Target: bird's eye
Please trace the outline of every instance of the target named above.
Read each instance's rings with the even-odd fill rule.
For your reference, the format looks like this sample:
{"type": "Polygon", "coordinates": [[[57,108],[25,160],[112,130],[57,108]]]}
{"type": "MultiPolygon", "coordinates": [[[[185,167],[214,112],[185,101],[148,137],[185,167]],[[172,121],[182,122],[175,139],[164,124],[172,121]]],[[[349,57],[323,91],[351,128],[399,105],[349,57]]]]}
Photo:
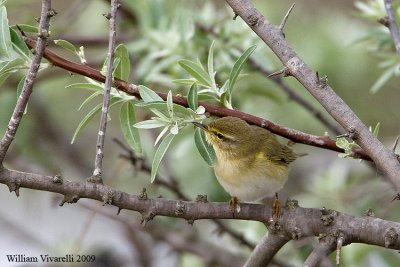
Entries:
{"type": "Polygon", "coordinates": [[[224,140],[224,135],[220,133],[217,133],[216,135],[218,139],[222,140],[223,138],[224,140]]]}

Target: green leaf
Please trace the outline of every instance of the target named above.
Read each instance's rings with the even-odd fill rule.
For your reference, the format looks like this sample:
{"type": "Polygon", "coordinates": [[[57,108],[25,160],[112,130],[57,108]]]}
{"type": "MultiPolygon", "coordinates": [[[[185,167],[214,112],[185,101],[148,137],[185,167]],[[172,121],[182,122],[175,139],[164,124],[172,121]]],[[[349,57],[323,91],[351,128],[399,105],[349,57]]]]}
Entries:
{"type": "Polygon", "coordinates": [[[392,67],[383,72],[373,85],[370,90],[370,92],[374,94],[374,93],[378,92],[381,88],[388,80],[394,76],[395,71],[396,67],[392,67]]]}
{"type": "Polygon", "coordinates": [[[16,58],[14,59],[9,61],[1,62],[0,67],[0,74],[14,72],[23,68],[25,68],[25,64],[24,66],[25,61],[21,58],[16,58]]]}
{"type": "Polygon", "coordinates": [[[195,81],[196,80],[192,78],[190,79],[177,79],[171,81],[174,83],[188,85],[192,85],[195,81]]]}
{"type": "Polygon", "coordinates": [[[376,137],[378,137],[379,132],[380,128],[380,122],[378,122],[375,127],[373,131],[373,135],[376,137]]]}
{"type": "Polygon", "coordinates": [[[215,73],[214,72],[214,60],[213,56],[214,52],[214,45],[215,41],[213,41],[210,47],[208,57],[208,74],[210,78],[212,83],[212,87],[215,88],[216,88],[214,77],[215,73]]]}
{"type": "Polygon", "coordinates": [[[229,76],[229,80],[228,91],[230,98],[232,94],[232,90],[239,74],[244,66],[244,64],[247,60],[251,54],[252,54],[256,47],[256,45],[253,45],[244,51],[244,52],[235,63],[233,67],[229,76]]]}
{"type": "Polygon", "coordinates": [[[200,154],[205,161],[209,166],[213,166],[216,159],[216,157],[215,152],[213,148],[207,141],[203,130],[196,127],[194,135],[195,144],[200,154]]]}
{"type": "Polygon", "coordinates": [[[167,102],[166,100],[168,112],[171,118],[172,118],[174,114],[173,115],[174,110],[173,112],[173,106],[174,106],[172,98],[172,94],[171,90],[170,90],[167,95],[167,102]]]}
{"type": "Polygon", "coordinates": [[[167,134],[163,140],[161,142],[155,153],[154,158],[152,163],[151,176],[151,183],[153,183],[155,179],[157,172],[159,166],[161,161],[164,156],[174,137],[174,135],[172,134],[167,134]]]}
{"type": "Polygon", "coordinates": [[[12,58],[12,46],[10,32],[8,23],[7,12],[6,7],[2,6],[1,8],[0,6],[0,59],[1,61],[6,60],[11,60],[12,58]]]}
{"type": "Polygon", "coordinates": [[[138,129],[133,126],[136,122],[136,118],[135,109],[131,102],[132,101],[127,101],[121,105],[120,114],[119,114],[121,129],[124,137],[128,144],[137,154],[141,154],[142,150],[139,132],[138,129]]]}
{"type": "Polygon", "coordinates": [[[68,41],[60,39],[56,40],[54,40],[54,43],[59,46],[64,48],[75,54],[78,54],[79,52],[73,44],[68,41]]]}
{"type": "MultiPolygon", "coordinates": [[[[17,101],[21,94],[24,86],[25,80],[27,78],[23,77],[19,82],[17,88],[17,101]]],[[[28,104],[27,104],[24,111],[24,114],[26,114],[28,106],[28,104]]]]}
{"type": "Polygon", "coordinates": [[[135,123],[133,126],[137,128],[144,129],[152,129],[166,126],[166,123],[165,123],[161,121],[152,119],[153,120],[148,120],[135,123]]]}
{"type": "Polygon", "coordinates": [[[101,85],[90,83],[75,83],[67,86],[64,88],[77,89],[87,89],[93,91],[99,91],[103,92],[104,90],[104,89],[101,85]]]}
{"type": "Polygon", "coordinates": [[[102,92],[98,91],[96,91],[84,100],[78,109],[79,110],[80,110],[89,102],[94,98],[97,96],[102,95],[102,92]]]}
{"type": "Polygon", "coordinates": [[[178,61],[179,65],[184,69],[201,84],[212,87],[212,84],[211,79],[207,72],[206,72],[201,64],[189,60],[183,59],[178,61]]]}
{"type": "MultiPolygon", "coordinates": [[[[26,33],[28,32],[33,33],[37,33],[39,32],[39,28],[38,27],[26,24],[18,24],[19,27],[26,33]]],[[[15,26],[17,25],[14,25],[10,27],[12,28],[12,29],[16,31],[19,29],[15,26]]]]}
{"type": "MultiPolygon", "coordinates": [[[[169,113],[167,105],[165,101],[155,101],[151,102],[140,102],[135,104],[136,106],[141,107],[145,107],[151,109],[155,109],[162,112],[169,113]]],[[[182,106],[177,104],[173,104],[173,107],[175,114],[185,115],[189,115],[194,114],[190,110],[182,106]]]]}
{"type": "Polygon", "coordinates": [[[12,44],[13,49],[19,54],[24,57],[29,58],[30,54],[30,50],[29,49],[25,43],[20,37],[15,30],[10,27],[9,29],[10,31],[10,36],[12,44]]]}
{"type": "Polygon", "coordinates": [[[196,83],[193,83],[189,90],[187,99],[188,101],[188,105],[192,110],[196,111],[198,104],[198,89],[196,83]]]}
{"type": "Polygon", "coordinates": [[[162,101],[164,100],[157,94],[154,91],[147,87],[142,85],[139,85],[139,93],[141,97],[144,102],[162,101]]]}
{"type": "Polygon", "coordinates": [[[117,65],[116,63],[113,73],[114,77],[126,81],[130,80],[129,79],[131,68],[128,49],[127,49],[125,45],[121,44],[116,47],[114,54],[115,58],[115,59],[119,59],[119,61],[117,65]]]}
{"type": "MultiPolygon", "coordinates": [[[[103,103],[100,103],[94,107],[81,121],[78,126],[74,133],[73,138],[72,136],[71,144],[74,143],[74,142],[76,138],[80,133],[83,129],[98,112],[101,111],[103,103]]],[[[110,108],[114,105],[115,105],[124,101],[124,100],[119,99],[115,98],[112,98],[110,102],[110,108]]]]}

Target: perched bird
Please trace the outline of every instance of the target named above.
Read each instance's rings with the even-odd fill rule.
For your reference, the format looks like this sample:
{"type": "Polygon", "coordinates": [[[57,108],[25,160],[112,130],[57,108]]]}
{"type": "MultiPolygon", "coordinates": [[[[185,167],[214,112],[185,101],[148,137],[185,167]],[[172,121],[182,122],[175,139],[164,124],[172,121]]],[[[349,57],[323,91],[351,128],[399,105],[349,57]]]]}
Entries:
{"type": "MultiPolygon", "coordinates": [[[[214,166],[215,174],[219,182],[222,186],[232,197],[230,202],[232,206],[237,208],[239,201],[254,202],[273,195],[283,187],[287,180],[289,169],[289,164],[295,160],[298,155],[291,150],[288,146],[280,144],[277,140],[276,136],[269,131],[260,127],[249,124],[243,120],[235,117],[222,117],[206,125],[199,123],[193,123],[198,127],[204,130],[207,140],[213,147],[217,158],[214,166]]],[[[280,209],[275,205],[279,205],[277,197],[274,204],[274,209],[280,209]]],[[[274,213],[279,211],[274,210],[274,213]]]]}

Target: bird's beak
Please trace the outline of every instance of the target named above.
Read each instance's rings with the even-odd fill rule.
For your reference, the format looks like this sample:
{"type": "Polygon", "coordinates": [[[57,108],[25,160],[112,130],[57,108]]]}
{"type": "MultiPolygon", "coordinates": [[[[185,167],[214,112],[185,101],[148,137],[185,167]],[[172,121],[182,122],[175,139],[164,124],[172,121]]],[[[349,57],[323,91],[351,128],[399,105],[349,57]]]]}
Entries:
{"type": "Polygon", "coordinates": [[[209,130],[208,126],[197,122],[192,122],[195,126],[199,128],[204,130],[205,131],[209,131],[209,130]]]}

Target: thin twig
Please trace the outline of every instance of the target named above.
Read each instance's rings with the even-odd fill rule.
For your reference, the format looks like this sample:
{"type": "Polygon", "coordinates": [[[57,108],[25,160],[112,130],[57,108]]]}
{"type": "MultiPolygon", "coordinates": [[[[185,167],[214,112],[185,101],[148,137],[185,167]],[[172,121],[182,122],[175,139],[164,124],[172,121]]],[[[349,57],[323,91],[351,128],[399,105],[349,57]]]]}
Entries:
{"type": "Polygon", "coordinates": [[[341,251],[343,246],[344,238],[341,234],[337,239],[336,257],[336,266],[340,266],[341,251]]]}
{"type": "Polygon", "coordinates": [[[283,28],[284,28],[288,18],[295,5],[295,4],[294,2],[287,12],[282,21],[279,27],[279,28],[283,34],[283,28]]]}
{"type": "Polygon", "coordinates": [[[251,254],[247,260],[244,266],[246,267],[250,267],[267,266],[272,260],[275,255],[282,247],[284,245],[290,240],[287,236],[282,236],[268,232],[261,240],[251,254]]]}
{"type": "Polygon", "coordinates": [[[386,12],[387,12],[388,18],[389,29],[395,46],[397,52],[400,56],[400,35],[399,28],[396,22],[396,18],[394,13],[392,3],[394,2],[391,0],[384,0],[386,12]]]}
{"type": "Polygon", "coordinates": [[[109,32],[109,43],[107,59],[107,69],[105,81],[104,94],[102,111],[96,147],[96,151],[95,164],[93,174],[93,176],[97,177],[101,179],[102,171],[102,161],[104,154],[104,146],[107,123],[108,114],[110,99],[110,95],[111,87],[113,79],[113,66],[115,45],[116,31],[116,17],[118,6],[118,0],[111,0],[111,12],[109,18],[110,31],[109,32]]]}
{"type": "Polygon", "coordinates": [[[11,117],[6,131],[3,137],[0,142],[0,165],[1,165],[14,138],[23,116],[23,114],[29,99],[29,97],[32,92],[34,82],[37,75],[46,45],[46,41],[49,36],[50,19],[55,13],[51,11],[51,0],[43,0],[42,4],[39,28],[37,43],[34,56],[27,75],[25,79],[24,85],[21,93],[17,101],[15,108],[11,117]]]}

